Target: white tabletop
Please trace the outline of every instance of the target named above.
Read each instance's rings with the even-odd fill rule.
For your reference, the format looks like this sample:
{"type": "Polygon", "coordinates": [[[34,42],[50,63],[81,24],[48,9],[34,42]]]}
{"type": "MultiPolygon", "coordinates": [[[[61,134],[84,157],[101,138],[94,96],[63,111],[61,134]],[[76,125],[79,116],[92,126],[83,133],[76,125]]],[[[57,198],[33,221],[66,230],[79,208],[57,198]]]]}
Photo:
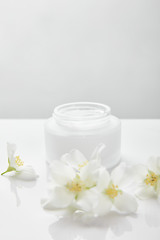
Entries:
{"type": "MultiPolygon", "coordinates": [[[[58,240],[62,239],[69,240],[77,239],[90,240],[97,239],[101,240],[110,239],[119,239],[128,240],[143,239],[148,240],[152,239],[156,240],[160,239],[160,204],[156,200],[142,201],[138,201],[139,205],[138,212],[133,215],[125,216],[119,215],[115,213],[111,213],[109,217],[102,218],[91,224],[85,226],[82,222],[75,221],[71,218],[59,218],[55,212],[44,211],[41,207],[40,203],[40,199],[46,195],[46,178],[45,155],[44,147],[43,124],[44,120],[0,120],[0,172],[4,171],[7,167],[7,163],[6,142],[12,142],[17,144],[19,154],[25,163],[33,165],[39,174],[38,180],[34,183],[30,182],[25,183],[20,181],[10,180],[6,177],[0,175],[0,239],[7,240],[15,239],[16,240],[53,240],[58,240]]],[[[148,157],[160,155],[160,120],[122,120],[122,159],[129,162],[135,163],[146,163],[148,157]]]]}

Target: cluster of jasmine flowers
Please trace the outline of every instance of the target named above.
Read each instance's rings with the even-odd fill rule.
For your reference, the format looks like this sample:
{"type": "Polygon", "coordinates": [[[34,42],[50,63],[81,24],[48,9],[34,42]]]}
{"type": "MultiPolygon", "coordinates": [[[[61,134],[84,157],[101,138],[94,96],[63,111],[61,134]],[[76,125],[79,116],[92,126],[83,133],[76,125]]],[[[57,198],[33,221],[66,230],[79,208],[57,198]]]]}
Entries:
{"type": "MultiPolygon", "coordinates": [[[[80,151],[75,149],[70,152],[63,155],[59,161],[53,161],[50,167],[51,178],[48,184],[48,197],[42,200],[42,206],[46,209],[50,210],[61,209],[72,209],[76,212],[80,212],[89,216],[96,217],[106,215],[109,211],[113,209],[125,214],[136,212],[138,206],[136,198],[143,199],[155,197],[157,199],[160,195],[160,157],[150,159],[147,166],[139,165],[128,167],[125,162],[120,163],[118,167],[114,168],[112,172],[107,171],[105,167],[101,163],[100,155],[105,146],[101,143],[94,151],[90,159],[86,159],[84,155],[80,151]],[[131,189],[134,184],[134,191],[131,189]]],[[[2,175],[8,173],[17,178],[28,181],[35,180],[38,176],[32,166],[25,166],[24,163],[19,156],[15,156],[16,149],[16,145],[7,143],[8,159],[8,167],[6,171],[1,174],[2,175]]]]}
{"type": "Polygon", "coordinates": [[[119,212],[126,214],[136,212],[138,205],[135,197],[146,198],[160,195],[160,158],[150,160],[149,168],[141,165],[129,168],[125,163],[122,163],[110,173],[101,164],[100,154],[105,145],[101,144],[94,151],[90,160],[87,160],[81,152],[77,150],[73,150],[69,153],[63,155],[59,161],[54,161],[50,167],[51,173],[51,179],[48,188],[48,197],[42,200],[42,206],[46,209],[50,210],[72,208],[76,211],[80,211],[94,217],[106,215],[111,209],[115,209],[119,212]],[[136,185],[136,192],[131,191],[131,185],[136,185]]]}

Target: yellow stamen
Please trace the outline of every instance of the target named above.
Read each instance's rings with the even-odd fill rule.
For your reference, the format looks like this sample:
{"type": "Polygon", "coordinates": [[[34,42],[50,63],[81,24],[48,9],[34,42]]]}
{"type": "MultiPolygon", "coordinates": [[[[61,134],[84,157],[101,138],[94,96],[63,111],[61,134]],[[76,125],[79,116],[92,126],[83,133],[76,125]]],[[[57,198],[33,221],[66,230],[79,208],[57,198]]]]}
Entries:
{"type": "Polygon", "coordinates": [[[23,166],[25,164],[23,163],[25,162],[21,161],[20,156],[16,156],[15,161],[15,162],[17,165],[18,166],[23,166]]]}
{"type": "Polygon", "coordinates": [[[88,160],[85,161],[81,164],[78,165],[79,169],[80,171],[80,169],[88,164],[88,160]]]}
{"type": "Polygon", "coordinates": [[[68,182],[66,186],[69,191],[77,193],[80,192],[85,189],[85,185],[83,181],[82,181],[78,175],[72,180],[74,181],[68,182]]]}
{"type": "Polygon", "coordinates": [[[112,200],[119,195],[118,194],[118,193],[122,194],[122,191],[118,189],[118,188],[117,184],[116,186],[113,184],[112,184],[105,190],[105,194],[109,196],[112,200]]]}
{"type": "Polygon", "coordinates": [[[157,183],[158,179],[158,175],[157,175],[153,172],[149,171],[149,174],[146,175],[146,179],[144,181],[146,184],[147,185],[155,186],[157,183]]]}

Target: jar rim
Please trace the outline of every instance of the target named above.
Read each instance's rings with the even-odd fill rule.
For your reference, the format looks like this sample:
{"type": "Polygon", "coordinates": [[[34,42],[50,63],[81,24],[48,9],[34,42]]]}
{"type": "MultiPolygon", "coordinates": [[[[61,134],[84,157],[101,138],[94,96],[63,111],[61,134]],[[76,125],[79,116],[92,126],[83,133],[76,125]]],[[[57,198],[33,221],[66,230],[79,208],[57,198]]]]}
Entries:
{"type": "Polygon", "coordinates": [[[100,120],[104,120],[110,115],[111,109],[108,105],[103,104],[94,102],[71,102],[73,103],[68,103],[57,106],[54,110],[53,115],[56,119],[67,121],[77,121],[75,122],[83,121],[100,120]]]}

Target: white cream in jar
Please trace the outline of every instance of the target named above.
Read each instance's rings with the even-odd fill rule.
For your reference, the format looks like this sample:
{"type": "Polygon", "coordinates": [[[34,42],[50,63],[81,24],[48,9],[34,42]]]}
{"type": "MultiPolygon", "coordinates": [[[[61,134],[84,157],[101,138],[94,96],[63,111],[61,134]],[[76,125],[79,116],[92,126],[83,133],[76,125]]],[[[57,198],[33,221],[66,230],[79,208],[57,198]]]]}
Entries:
{"type": "Polygon", "coordinates": [[[108,168],[114,167],[120,160],[121,131],[121,127],[120,120],[116,117],[111,114],[111,110],[109,106],[103,104],[88,102],[75,102],[61,105],[56,107],[51,118],[46,121],[45,126],[45,130],[46,152],[48,161],[58,160],[64,154],[74,149],[78,149],[89,159],[94,149],[101,143],[105,144],[106,148],[103,150],[101,155],[102,159],[102,164],[108,168]]]}

